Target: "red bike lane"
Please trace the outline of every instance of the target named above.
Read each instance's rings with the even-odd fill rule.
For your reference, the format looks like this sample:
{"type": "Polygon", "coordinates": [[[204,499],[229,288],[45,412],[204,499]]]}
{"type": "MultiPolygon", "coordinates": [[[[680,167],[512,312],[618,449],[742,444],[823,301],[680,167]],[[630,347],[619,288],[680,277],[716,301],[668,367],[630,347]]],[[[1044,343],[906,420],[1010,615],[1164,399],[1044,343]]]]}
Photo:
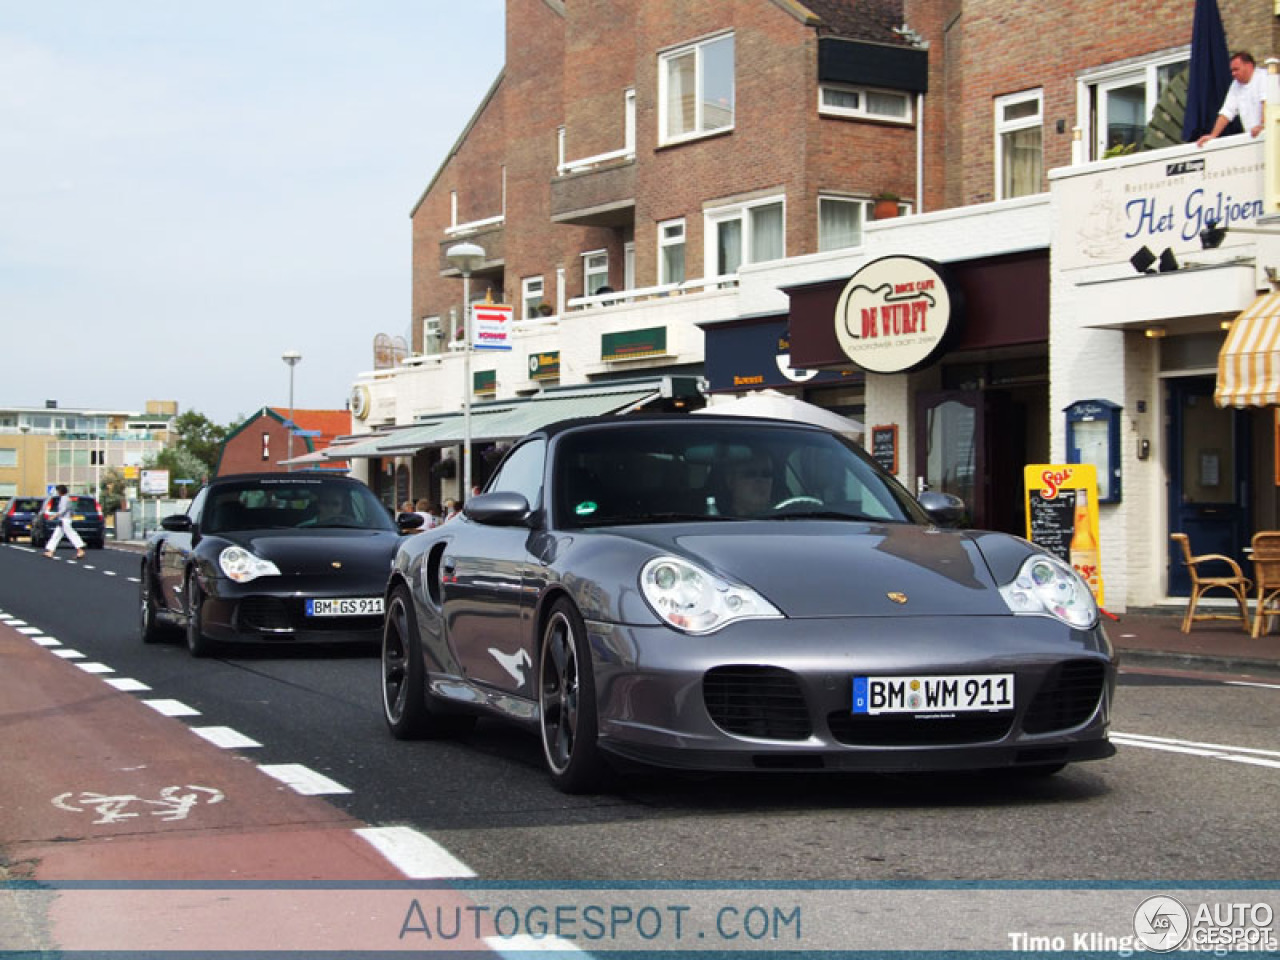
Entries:
{"type": "MultiPolygon", "coordinates": [[[[180,721],[151,709],[138,694],[123,692],[10,625],[0,624],[0,882],[0,943],[0,951],[26,949],[97,950],[339,950],[406,949],[399,937],[404,896],[394,889],[406,876],[353,830],[366,826],[323,800],[301,794],[264,773],[244,755],[209,744],[180,721]]],[[[431,902],[464,903],[465,898],[438,888],[431,902]]],[[[449,949],[485,949],[475,938],[457,939],[449,949]]]]}

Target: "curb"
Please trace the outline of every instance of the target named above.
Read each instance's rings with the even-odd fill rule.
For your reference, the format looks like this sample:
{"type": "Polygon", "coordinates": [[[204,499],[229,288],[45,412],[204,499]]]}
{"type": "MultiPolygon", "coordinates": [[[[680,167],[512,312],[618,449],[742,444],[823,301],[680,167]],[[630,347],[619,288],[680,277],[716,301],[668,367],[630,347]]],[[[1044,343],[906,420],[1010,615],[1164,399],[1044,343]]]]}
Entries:
{"type": "Polygon", "coordinates": [[[1209,669],[1224,672],[1258,674],[1268,678],[1280,678],[1280,665],[1272,660],[1238,657],[1219,656],[1152,650],[1126,649],[1122,647],[1115,647],[1116,652],[1121,668],[1129,664],[1204,672],[1209,669]]]}

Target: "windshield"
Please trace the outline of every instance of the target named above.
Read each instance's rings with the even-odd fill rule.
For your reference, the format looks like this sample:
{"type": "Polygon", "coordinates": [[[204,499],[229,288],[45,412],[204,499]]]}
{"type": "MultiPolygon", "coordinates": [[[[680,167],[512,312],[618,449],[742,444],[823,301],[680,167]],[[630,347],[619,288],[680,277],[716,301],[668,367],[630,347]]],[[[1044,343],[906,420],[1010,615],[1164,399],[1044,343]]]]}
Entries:
{"type": "Polygon", "coordinates": [[[327,529],[340,528],[395,531],[395,527],[387,511],[366,486],[345,479],[288,477],[224,483],[210,488],[200,521],[201,529],[205,534],[262,529],[327,529]]]}
{"type": "Polygon", "coordinates": [[[846,440],[826,432],[765,426],[757,423],[727,424],[675,420],[661,423],[618,424],[566,433],[557,444],[553,479],[559,526],[570,529],[614,524],[695,520],[820,518],[920,523],[924,515],[899,485],[846,440]]]}
{"type": "Polygon", "coordinates": [[[34,512],[40,508],[41,500],[38,498],[15,498],[11,504],[11,512],[34,512]]]}

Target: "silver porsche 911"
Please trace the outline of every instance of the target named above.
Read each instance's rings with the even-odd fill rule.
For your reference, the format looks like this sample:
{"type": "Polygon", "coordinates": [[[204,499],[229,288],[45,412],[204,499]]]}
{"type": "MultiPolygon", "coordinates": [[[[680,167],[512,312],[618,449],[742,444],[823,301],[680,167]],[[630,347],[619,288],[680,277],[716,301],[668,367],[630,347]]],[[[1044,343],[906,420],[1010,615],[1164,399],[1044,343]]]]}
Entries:
{"type": "Polygon", "coordinates": [[[486,487],[454,521],[404,540],[396,556],[386,598],[382,653],[382,695],[386,722],[398,739],[464,731],[479,714],[497,716],[538,730],[551,780],[568,793],[594,789],[614,760],[693,770],[916,771],[998,768],[1043,774],[1115,752],[1107,738],[1116,667],[1093,597],[1071,568],[1030,543],[1006,534],[946,528],[960,515],[954,498],[925,493],[918,502],[855,445],[816,427],[734,416],[612,417],[567,421],[536,431],[513,446],[486,487]]]}

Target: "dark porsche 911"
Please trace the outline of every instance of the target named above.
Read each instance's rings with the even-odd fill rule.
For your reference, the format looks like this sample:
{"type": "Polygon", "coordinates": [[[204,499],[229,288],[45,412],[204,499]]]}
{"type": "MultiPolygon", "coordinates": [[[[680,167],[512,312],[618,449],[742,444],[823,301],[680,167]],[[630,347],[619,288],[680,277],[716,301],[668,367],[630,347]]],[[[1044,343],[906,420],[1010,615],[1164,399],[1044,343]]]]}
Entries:
{"type": "Polygon", "coordinates": [[[194,656],[209,655],[218,641],[377,641],[381,633],[384,589],[400,535],[387,510],[364,484],[346,477],[320,474],[280,473],[218,477],[197,494],[186,514],[164,518],[161,530],[149,538],[140,576],[141,634],[146,643],[161,639],[167,627],[185,627],[187,645],[194,656]]]}
{"type": "Polygon", "coordinates": [[[699,417],[619,417],[563,422],[532,433],[512,448],[482,494],[468,501],[462,517],[401,542],[390,581],[383,643],[382,698],[388,728],[399,739],[464,730],[478,713],[499,716],[538,731],[550,777],[561,790],[580,792],[597,784],[610,759],[696,770],[906,771],[1000,769],[1046,775],[1071,762],[1111,756],[1108,730],[1116,664],[1090,591],[1069,565],[1022,539],[1000,533],[948,529],[964,505],[936,492],[915,499],[858,447],[822,429],[783,422],[710,415],[699,417]]]}

